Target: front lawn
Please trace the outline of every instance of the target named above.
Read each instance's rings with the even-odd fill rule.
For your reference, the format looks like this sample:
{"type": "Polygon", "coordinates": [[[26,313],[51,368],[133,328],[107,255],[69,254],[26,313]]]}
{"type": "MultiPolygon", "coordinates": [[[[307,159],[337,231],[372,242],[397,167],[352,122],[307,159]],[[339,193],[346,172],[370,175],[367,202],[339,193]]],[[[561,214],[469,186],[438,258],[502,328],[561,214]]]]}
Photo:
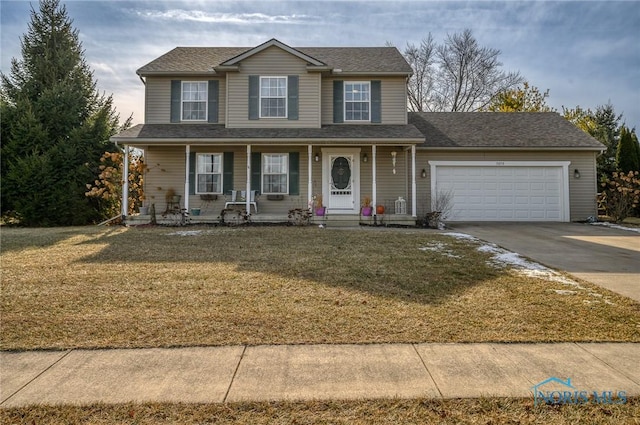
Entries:
{"type": "Polygon", "coordinates": [[[321,229],[314,227],[165,228],[82,227],[78,228],[32,229],[3,228],[0,259],[2,268],[2,318],[1,350],[125,347],[158,347],[207,345],[331,343],[534,341],[640,341],[640,304],[583,282],[577,287],[554,280],[527,276],[490,265],[491,252],[478,251],[479,243],[415,229],[321,229]]]}

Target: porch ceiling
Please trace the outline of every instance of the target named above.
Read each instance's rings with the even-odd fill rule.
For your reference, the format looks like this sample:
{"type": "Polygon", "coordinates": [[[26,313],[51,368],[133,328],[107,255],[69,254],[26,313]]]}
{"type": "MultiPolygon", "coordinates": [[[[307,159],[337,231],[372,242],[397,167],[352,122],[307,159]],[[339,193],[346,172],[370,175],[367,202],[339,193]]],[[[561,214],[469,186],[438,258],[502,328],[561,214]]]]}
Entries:
{"type": "Polygon", "coordinates": [[[131,145],[138,145],[161,144],[165,145],[184,144],[236,144],[240,145],[253,144],[257,145],[262,144],[302,145],[313,144],[335,145],[339,144],[362,145],[397,145],[420,144],[425,141],[423,134],[413,125],[325,125],[320,128],[228,128],[220,124],[139,124],[112,137],[110,141],[131,145]]]}

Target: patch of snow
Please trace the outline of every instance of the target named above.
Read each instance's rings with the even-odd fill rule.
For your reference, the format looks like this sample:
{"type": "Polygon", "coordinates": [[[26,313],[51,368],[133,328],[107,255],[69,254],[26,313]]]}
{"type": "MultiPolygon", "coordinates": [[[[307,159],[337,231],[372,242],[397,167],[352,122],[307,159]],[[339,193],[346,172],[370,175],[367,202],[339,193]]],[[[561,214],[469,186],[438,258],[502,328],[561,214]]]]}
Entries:
{"type": "Polygon", "coordinates": [[[560,295],[574,295],[578,293],[577,291],[569,290],[564,290],[554,289],[554,293],[555,292],[560,295]]]}
{"type": "Polygon", "coordinates": [[[640,228],[631,227],[627,227],[607,222],[594,222],[589,224],[607,227],[616,229],[629,231],[633,232],[640,233],[640,228]]]}
{"type": "Polygon", "coordinates": [[[468,234],[453,232],[446,232],[448,233],[443,233],[443,235],[454,237],[454,238],[459,239],[466,240],[477,241],[478,239],[468,234]]]}
{"type": "Polygon", "coordinates": [[[447,244],[440,242],[433,242],[428,245],[423,247],[417,248],[422,251],[426,251],[437,252],[444,256],[452,258],[462,258],[458,255],[455,255],[451,250],[447,249],[447,244]]]}
{"type": "Polygon", "coordinates": [[[202,230],[191,230],[189,231],[178,231],[171,233],[166,234],[169,236],[198,236],[202,234],[202,230]]]}

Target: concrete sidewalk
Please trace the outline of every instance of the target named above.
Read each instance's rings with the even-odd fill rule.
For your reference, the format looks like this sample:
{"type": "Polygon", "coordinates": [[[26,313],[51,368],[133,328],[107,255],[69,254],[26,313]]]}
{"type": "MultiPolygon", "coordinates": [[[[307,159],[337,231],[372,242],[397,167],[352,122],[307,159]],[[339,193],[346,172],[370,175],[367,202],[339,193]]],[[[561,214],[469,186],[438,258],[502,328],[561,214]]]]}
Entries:
{"type": "Polygon", "coordinates": [[[626,343],[492,344],[450,344],[426,343],[420,344],[250,346],[202,347],[167,349],[135,349],[83,350],[0,353],[0,407],[22,406],[35,403],[58,404],[145,402],[215,403],[241,401],[380,398],[448,398],[489,396],[512,397],[532,397],[533,386],[551,377],[571,380],[572,389],[552,381],[540,389],[548,391],[625,392],[627,396],[640,396],[640,344],[626,343]]]}

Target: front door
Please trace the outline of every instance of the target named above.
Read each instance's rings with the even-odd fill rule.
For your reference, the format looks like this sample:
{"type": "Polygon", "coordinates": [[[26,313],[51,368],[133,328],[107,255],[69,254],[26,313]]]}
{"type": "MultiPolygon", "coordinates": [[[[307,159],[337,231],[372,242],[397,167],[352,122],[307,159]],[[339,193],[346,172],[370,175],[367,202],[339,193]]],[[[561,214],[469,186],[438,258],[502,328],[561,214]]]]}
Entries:
{"type": "Polygon", "coordinates": [[[325,204],[329,212],[349,214],[359,212],[359,203],[358,199],[359,189],[359,150],[349,149],[327,149],[323,154],[324,161],[323,174],[323,196],[325,200],[325,204]]]}

